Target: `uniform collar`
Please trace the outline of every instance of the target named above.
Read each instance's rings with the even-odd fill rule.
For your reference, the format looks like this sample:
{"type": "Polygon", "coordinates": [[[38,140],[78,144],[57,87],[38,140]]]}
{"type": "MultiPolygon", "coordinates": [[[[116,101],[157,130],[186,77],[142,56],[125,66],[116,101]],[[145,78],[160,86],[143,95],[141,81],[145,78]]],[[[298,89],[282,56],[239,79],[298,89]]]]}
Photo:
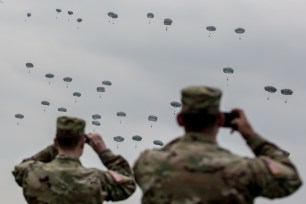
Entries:
{"type": "Polygon", "coordinates": [[[195,132],[187,132],[189,133],[185,133],[185,134],[182,138],[183,141],[196,142],[202,142],[206,143],[217,144],[217,142],[212,138],[213,137],[207,134],[195,132]]]}
{"type": "Polygon", "coordinates": [[[79,158],[72,157],[63,155],[57,155],[55,159],[60,162],[65,163],[76,163],[80,165],[82,165],[79,158]]]}

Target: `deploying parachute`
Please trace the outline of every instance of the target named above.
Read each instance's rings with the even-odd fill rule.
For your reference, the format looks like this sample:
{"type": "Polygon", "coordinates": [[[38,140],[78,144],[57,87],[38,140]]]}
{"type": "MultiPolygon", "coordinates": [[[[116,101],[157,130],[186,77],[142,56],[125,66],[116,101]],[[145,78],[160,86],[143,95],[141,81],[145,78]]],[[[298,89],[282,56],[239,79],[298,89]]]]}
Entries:
{"type": "Polygon", "coordinates": [[[81,97],[81,93],[77,92],[74,92],[73,95],[75,99],[75,104],[77,102],[77,98],[81,97]]]}
{"type": "Polygon", "coordinates": [[[97,87],[97,92],[100,93],[100,97],[100,99],[102,95],[101,94],[101,93],[105,92],[105,88],[103,87],[97,87]]]}
{"type": "Polygon", "coordinates": [[[241,40],[241,34],[245,33],[245,29],[243,28],[237,28],[236,30],[235,28],[235,33],[239,34],[239,40],[241,40]]]}
{"type": "Polygon", "coordinates": [[[132,138],[132,140],[136,141],[135,146],[136,149],[137,147],[137,143],[141,141],[142,139],[142,137],[138,135],[134,135],[132,138]]]}
{"type": "Polygon", "coordinates": [[[58,112],[67,112],[67,109],[63,107],[59,107],[61,108],[58,108],[58,112]]]}
{"type": "Polygon", "coordinates": [[[154,14],[152,13],[147,13],[147,17],[149,20],[149,25],[152,18],[153,20],[154,18],[154,14]]]}
{"type": "Polygon", "coordinates": [[[70,77],[65,77],[64,76],[63,81],[66,82],[66,86],[68,89],[68,83],[72,82],[72,78],[70,77]]]}
{"type": "MultiPolygon", "coordinates": [[[[153,115],[149,115],[148,120],[152,122],[157,122],[158,118],[158,117],[153,115]]],[[[151,123],[151,128],[153,125],[153,123],[151,123]]]]}
{"type": "Polygon", "coordinates": [[[211,32],[212,32],[216,31],[216,27],[212,26],[207,26],[206,29],[207,30],[209,31],[209,37],[211,37],[211,32]]]}
{"type": "Polygon", "coordinates": [[[124,137],[120,136],[116,136],[113,138],[116,143],[117,141],[117,148],[118,150],[119,143],[123,142],[124,141],[124,137]]]}
{"type": "Polygon", "coordinates": [[[49,79],[49,85],[51,83],[51,79],[55,78],[54,77],[54,75],[50,73],[46,74],[45,77],[49,79]]]}
{"type": "MultiPolygon", "coordinates": [[[[176,101],[173,101],[169,104],[173,107],[176,108],[180,108],[181,107],[181,103],[180,103],[176,101]]],[[[174,110],[174,115],[176,115],[176,113],[174,110]]]]}
{"type": "Polygon", "coordinates": [[[17,125],[19,125],[20,121],[21,120],[25,117],[23,116],[25,115],[21,114],[17,113],[19,114],[15,114],[15,118],[17,119],[17,125]]]}
{"type": "Polygon", "coordinates": [[[30,74],[30,69],[31,69],[35,66],[31,63],[30,62],[26,63],[26,65],[27,69],[28,67],[28,71],[30,74]]]}
{"type": "Polygon", "coordinates": [[[166,27],[166,32],[168,30],[168,26],[171,26],[173,21],[169,18],[165,18],[167,19],[164,19],[164,24],[166,27]]]}
{"type": "Polygon", "coordinates": [[[163,142],[159,140],[154,140],[153,142],[154,144],[159,146],[163,146],[163,142]]]}
{"type": "MultiPolygon", "coordinates": [[[[117,116],[120,117],[126,117],[126,113],[124,112],[117,112],[117,116]]],[[[120,123],[122,123],[122,120],[120,118],[120,123]]]]}
{"type": "Polygon", "coordinates": [[[288,99],[287,100],[287,96],[289,96],[293,94],[293,91],[290,89],[282,89],[281,92],[281,94],[285,95],[285,103],[287,103],[288,99]]]}
{"type": "Polygon", "coordinates": [[[223,67],[223,72],[228,75],[227,78],[227,85],[228,87],[229,75],[230,75],[234,73],[234,69],[230,67],[225,67],[224,69],[223,67]]]}
{"type": "Polygon", "coordinates": [[[51,104],[47,101],[41,101],[41,103],[44,107],[44,111],[47,109],[45,108],[51,104]]]}
{"type": "Polygon", "coordinates": [[[265,85],[264,90],[268,92],[269,94],[267,98],[268,101],[270,98],[270,93],[274,93],[278,90],[273,86],[266,86],[265,85]]]}

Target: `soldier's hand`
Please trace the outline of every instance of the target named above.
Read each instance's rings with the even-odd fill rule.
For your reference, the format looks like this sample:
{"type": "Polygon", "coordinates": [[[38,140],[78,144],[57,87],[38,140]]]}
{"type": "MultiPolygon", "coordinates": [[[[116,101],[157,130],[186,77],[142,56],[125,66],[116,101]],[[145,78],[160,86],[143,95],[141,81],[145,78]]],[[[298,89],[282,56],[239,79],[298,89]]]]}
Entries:
{"type": "MultiPolygon", "coordinates": [[[[238,131],[239,131],[244,138],[247,139],[253,136],[255,133],[250,123],[249,123],[243,110],[239,109],[234,109],[231,111],[236,112],[239,114],[239,117],[234,119],[232,122],[232,124],[236,126],[238,131]]],[[[234,132],[234,130],[231,131],[234,132]]]]}
{"type": "Polygon", "coordinates": [[[90,133],[86,135],[88,136],[87,137],[89,141],[88,145],[89,144],[92,147],[95,152],[98,153],[102,152],[107,149],[106,145],[102,137],[97,133],[90,133]]]}

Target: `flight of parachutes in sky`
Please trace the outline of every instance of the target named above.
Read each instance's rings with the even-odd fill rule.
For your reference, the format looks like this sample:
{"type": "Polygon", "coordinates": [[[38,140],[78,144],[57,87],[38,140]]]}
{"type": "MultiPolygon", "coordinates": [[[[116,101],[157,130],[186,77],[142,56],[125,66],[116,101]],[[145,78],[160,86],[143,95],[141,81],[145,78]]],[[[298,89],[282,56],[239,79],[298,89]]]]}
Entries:
{"type": "MultiPolygon", "coordinates": [[[[108,18],[109,18],[108,22],[112,24],[115,24],[116,19],[120,18],[119,17],[117,13],[111,11],[107,13],[108,18]]],[[[169,27],[172,25],[173,21],[171,18],[164,18],[163,25],[164,23],[166,31],[168,31],[169,27]]],[[[216,31],[216,27],[212,25],[208,26],[207,25],[206,29],[209,33],[209,37],[211,37],[212,33],[216,31]]],[[[241,36],[244,32],[245,34],[245,29],[240,27],[237,28],[233,31],[239,35],[239,39],[241,40],[241,36]]],[[[150,12],[146,15],[149,25],[151,22],[155,18],[155,14],[151,12],[150,12]]],[[[56,14],[56,19],[59,19],[63,12],[62,9],[58,8],[56,10],[55,8],[56,14]]],[[[70,17],[75,14],[74,13],[74,12],[69,10],[65,12],[68,14],[68,21],[70,21],[70,17]]],[[[82,18],[78,18],[75,20],[79,23],[80,23],[84,20],[82,18]]],[[[32,13],[28,12],[26,16],[29,18],[32,16],[32,13]]],[[[27,22],[27,19],[24,21],[27,22]]],[[[79,27],[76,28],[79,29],[79,27]]]]}
{"type": "MultiPolygon", "coordinates": [[[[106,92],[106,88],[112,86],[112,82],[108,80],[103,80],[101,86],[97,86],[96,90],[99,95],[99,98],[102,98],[102,93],[106,92]]],[[[93,131],[95,132],[97,127],[101,126],[101,121],[100,121],[102,117],[100,113],[96,113],[91,115],[92,120],[91,123],[93,127],[93,131]]],[[[123,122],[127,116],[127,113],[123,111],[119,111],[115,114],[119,119],[119,124],[123,123],[123,122]]],[[[158,116],[154,115],[149,115],[147,119],[150,123],[150,127],[152,128],[154,123],[158,122],[158,116]]],[[[173,101],[168,104],[174,109],[174,116],[176,113],[175,109],[177,109],[181,107],[181,103],[177,101],[173,101]]],[[[138,143],[142,141],[142,137],[138,135],[135,135],[131,137],[131,138],[135,144],[135,148],[137,148],[138,144],[138,143]]],[[[73,81],[72,77],[65,76],[62,80],[65,85],[66,88],[69,88],[69,84],[73,81]]],[[[112,138],[117,144],[117,148],[119,148],[119,143],[120,143],[124,142],[125,138],[122,136],[116,136],[112,138]]],[[[71,93],[73,95],[75,104],[81,98],[82,94],[77,91],[75,91],[71,93]]],[[[51,104],[50,102],[46,100],[42,100],[41,103],[44,112],[48,110],[48,108],[51,104]]],[[[55,79],[55,75],[51,73],[48,73],[43,76],[48,80],[48,84],[51,85],[51,80],[55,79]]],[[[20,113],[15,113],[15,117],[17,121],[17,125],[19,125],[21,121],[24,117],[24,115],[20,113]]],[[[28,70],[29,74],[31,71],[34,67],[34,65],[32,62],[28,62],[24,64],[28,70]]],[[[57,110],[58,112],[65,113],[69,110],[65,107],[58,107],[57,110]]],[[[163,146],[163,142],[160,140],[153,140],[153,144],[157,146],[163,146]]]]}
{"type": "MultiPolygon", "coordinates": [[[[66,11],[62,11],[62,9],[58,8],[55,11],[55,19],[67,19],[69,22],[75,16],[74,12],[70,10],[66,11]]],[[[107,80],[103,80],[101,86],[97,86],[96,89],[99,98],[101,99],[107,88],[112,86],[112,82],[107,80]]],[[[93,132],[97,127],[101,126],[101,115],[97,113],[92,114],[92,120],[93,132]]],[[[234,73],[234,69],[231,67],[224,67],[222,70],[226,77],[227,86],[229,86],[229,82],[231,77],[234,73]]],[[[274,93],[275,94],[278,90],[273,86],[265,86],[264,89],[268,95],[266,96],[268,101],[274,93]]],[[[116,12],[108,12],[107,14],[109,23],[114,24],[118,20],[119,16],[116,12]]],[[[288,97],[292,95],[293,91],[288,88],[280,89],[280,93],[285,96],[285,103],[289,102],[288,101],[288,97]]],[[[214,25],[205,26],[209,39],[213,34],[217,29],[214,25]]],[[[177,111],[182,105],[181,103],[176,101],[171,101],[170,105],[173,109],[175,116],[177,111]]],[[[122,111],[118,111],[116,115],[119,119],[120,125],[124,121],[127,116],[126,112],[122,111]]],[[[164,18],[163,23],[167,32],[174,21],[170,18],[164,18]]],[[[154,123],[158,122],[158,116],[154,115],[149,115],[147,119],[150,124],[151,129],[154,123]]],[[[116,136],[112,138],[117,144],[117,149],[119,146],[119,144],[125,141],[125,138],[122,136],[116,136]]],[[[233,30],[239,36],[239,40],[241,40],[242,36],[245,32],[244,28],[239,27],[233,30]]],[[[131,136],[131,138],[135,144],[135,148],[137,147],[138,143],[142,141],[142,137],[138,135],[131,136]]],[[[72,94],[75,104],[81,98],[82,94],[75,90],[72,94]]],[[[66,76],[62,79],[68,89],[73,80],[70,76],[66,76]]],[[[48,100],[44,100],[40,102],[43,107],[43,111],[46,111],[51,104],[48,100]]],[[[152,23],[155,17],[155,13],[149,12],[146,16],[148,20],[148,24],[152,23]]],[[[55,75],[51,73],[46,73],[45,77],[50,85],[52,81],[55,77],[55,75]]],[[[16,113],[15,117],[17,121],[17,125],[19,125],[25,116],[20,113],[16,113]]],[[[34,67],[34,65],[32,62],[27,62],[25,65],[30,74],[34,67]]],[[[69,110],[65,107],[60,107],[56,109],[59,112],[65,113],[69,110]]],[[[163,142],[159,140],[154,140],[152,144],[159,146],[163,146],[163,142]]],[[[28,22],[31,17],[32,19],[32,13],[28,12],[26,16],[25,22],[28,22]]],[[[75,17],[77,24],[81,23],[84,19],[75,17]]]]}

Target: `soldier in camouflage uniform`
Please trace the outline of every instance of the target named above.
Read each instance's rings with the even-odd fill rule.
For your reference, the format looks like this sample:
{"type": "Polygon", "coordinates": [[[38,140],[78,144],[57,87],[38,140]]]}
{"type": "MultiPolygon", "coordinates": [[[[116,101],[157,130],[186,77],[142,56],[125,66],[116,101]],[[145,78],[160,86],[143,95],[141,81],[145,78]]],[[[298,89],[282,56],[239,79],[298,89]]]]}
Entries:
{"type": "Polygon", "coordinates": [[[174,140],[159,150],[147,150],[143,152],[134,165],[134,172],[136,181],[143,191],[142,204],[253,204],[256,197],[261,196],[272,199],[287,196],[293,193],[301,186],[302,182],[295,167],[282,150],[272,143],[265,139],[255,132],[241,109],[234,109],[233,112],[237,112],[239,116],[231,122],[236,126],[242,137],[256,156],[255,158],[247,158],[236,155],[218,145],[216,138],[218,130],[224,123],[224,116],[219,110],[221,95],[221,91],[217,88],[192,86],[182,90],[182,111],[178,114],[177,119],[179,125],[184,127],[185,131],[185,135],[174,140]]]}
{"type": "Polygon", "coordinates": [[[117,201],[127,199],[135,190],[136,186],[131,168],[126,160],[121,156],[113,154],[111,150],[107,148],[102,138],[99,134],[84,134],[85,125],[85,121],[79,118],[65,117],[59,117],[57,120],[57,132],[53,144],[31,157],[23,160],[20,164],[16,165],[13,174],[17,183],[22,187],[25,198],[29,204],[100,204],[104,201],[117,201]],[[102,163],[106,166],[108,170],[104,171],[94,168],[87,168],[83,167],[79,159],[82,154],[86,139],[88,143],[98,155],[102,163]]]}

